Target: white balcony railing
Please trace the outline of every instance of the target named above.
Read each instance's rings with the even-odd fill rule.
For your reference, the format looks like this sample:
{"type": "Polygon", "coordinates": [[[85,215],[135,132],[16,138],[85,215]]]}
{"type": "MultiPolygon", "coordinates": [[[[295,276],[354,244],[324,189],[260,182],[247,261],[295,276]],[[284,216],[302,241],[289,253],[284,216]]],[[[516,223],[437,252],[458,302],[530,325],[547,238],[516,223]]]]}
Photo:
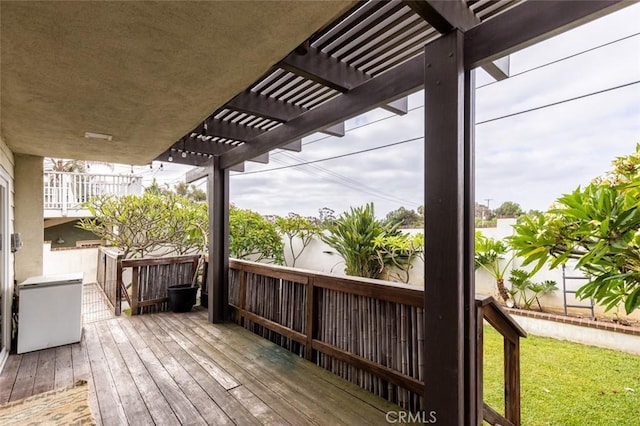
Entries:
{"type": "Polygon", "coordinates": [[[89,213],[84,211],[83,203],[95,196],[110,195],[122,196],[127,195],[140,195],[142,191],[142,177],[133,175],[116,175],[61,172],[44,172],[44,203],[45,217],[85,216],[89,213]]]}

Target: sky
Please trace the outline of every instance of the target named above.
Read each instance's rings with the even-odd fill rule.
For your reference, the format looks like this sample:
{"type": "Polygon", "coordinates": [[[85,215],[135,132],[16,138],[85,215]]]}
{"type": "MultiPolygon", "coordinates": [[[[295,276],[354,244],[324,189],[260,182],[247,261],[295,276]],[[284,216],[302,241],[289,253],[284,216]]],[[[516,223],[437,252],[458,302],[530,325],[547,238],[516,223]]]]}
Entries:
{"type": "MultiPolygon", "coordinates": [[[[494,208],[506,201],[516,202],[525,210],[546,210],[556,198],[608,170],[613,158],[633,152],[640,139],[640,2],[598,20],[511,55],[511,77],[498,83],[481,70],[476,71],[476,201],[494,208]],[[560,101],[554,106],[537,108],[560,101]]],[[[409,96],[409,114],[397,116],[382,110],[375,110],[346,122],[347,135],[340,138],[317,134],[303,139],[303,152],[273,151],[269,165],[245,162],[245,173],[230,172],[230,201],[238,207],[251,209],[263,214],[287,215],[290,211],[306,216],[317,216],[319,208],[328,207],[338,213],[373,201],[378,218],[402,206],[413,210],[423,203],[424,187],[423,114],[424,95],[421,91],[409,96]],[[302,166],[270,171],[269,169],[372,149],[397,142],[400,144],[363,153],[302,166]]],[[[173,185],[183,179],[187,168],[172,164],[153,163],[153,167],[136,167],[135,172],[143,174],[146,185],[154,178],[173,185]]]]}

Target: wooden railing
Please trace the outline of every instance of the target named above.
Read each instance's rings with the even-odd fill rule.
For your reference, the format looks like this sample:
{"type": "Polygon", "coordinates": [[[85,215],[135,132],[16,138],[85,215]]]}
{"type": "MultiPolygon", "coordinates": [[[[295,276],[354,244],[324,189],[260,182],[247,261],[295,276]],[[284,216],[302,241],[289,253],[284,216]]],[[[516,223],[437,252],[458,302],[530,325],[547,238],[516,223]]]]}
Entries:
{"type": "Polygon", "coordinates": [[[121,311],[121,295],[122,267],[121,263],[123,257],[117,250],[104,247],[98,247],[97,282],[102,289],[116,315],[120,315],[121,311]]]}
{"type": "Polygon", "coordinates": [[[508,313],[504,311],[494,298],[487,296],[477,296],[475,304],[476,308],[477,330],[477,349],[476,356],[478,368],[476,380],[477,392],[479,400],[484,406],[484,419],[491,424],[507,426],[521,424],[520,409],[520,338],[526,337],[526,333],[508,313]],[[484,320],[488,323],[503,336],[504,364],[504,407],[505,415],[503,416],[482,401],[483,389],[483,346],[484,320]]]}
{"type": "MultiPolygon", "coordinates": [[[[246,328],[268,339],[354,383],[408,410],[415,411],[423,410],[424,379],[423,374],[424,353],[423,304],[423,289],[412,286],[354,277],[341,277],[315,272],[230,259],[229,284],[229,302],[234,311],[234,320],[246,328]]],[[[476,303],[478,323],[477,386],[484,419],[493,424],[520,425],[519,358],[518,338],[525,336],[524,332],[497,304],[492,298],[479,298],[476,303]],[[507,398],[504,417],[482,402],[482,338],[483,318],[505,336],[505,394],[507,398]]]]}
{"type": "Polygon", "coordinates": [[[156,258],[130,259],[121,261],[122,268],[125,272],[127,268],[131,268],[131,283],[129,291],[125,291],[127,295],[132,315],[164,311],[168,310],[168,287],[173,285],[190,284],[197,267],[199,255],[156,258]]]}
{"type": "Polygon", "coordinates": [[[98,254],[97,281],[107,297],[116,315],[120,315],[122,308],[122,298],[128,302],[132,315],[168,310],[168,286],[191,283],[193,276],[198,264],[199,255],[157,258],[125,259],[117,251],[104,247],[99,247],[98,254]]]}

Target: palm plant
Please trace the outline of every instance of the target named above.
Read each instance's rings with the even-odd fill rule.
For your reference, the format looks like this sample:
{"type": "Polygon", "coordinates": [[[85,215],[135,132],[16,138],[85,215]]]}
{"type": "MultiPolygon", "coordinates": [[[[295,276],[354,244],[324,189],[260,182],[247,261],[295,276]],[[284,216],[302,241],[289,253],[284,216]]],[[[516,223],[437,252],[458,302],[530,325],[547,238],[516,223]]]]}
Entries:
{"type": "Polygon", "coordinates": [[[474,264],[476,270],[481,268],[488,272],[496,281],[496,285],[501,298],[506,302],[509,300],[509,295],[504,286],[504,276],[508,268],[513,261],[514,257],[513,255],[504,263],[505,256],[509,250],[508,246],[503,241],[487,237],[476,231],[475,238],[475,249],[474,264]]]}
{"type": "Polygon", "coordinates": [[[398,234],[398,224],[384,224],[375,218],[373,203],[370,203],[363,207],[351,208],[349,212],[345,212],[336,221],[327,225],[328,235],[322,235],[322,240],[337,251],[343,258],[345,262],[345,271],[346,275],[374,278],[378,278],[382,271],[376,251],[375,238],[398,234]]]}
{"type": "Polygon", "coordinates": [[[509,280],[513,287],[508,291],[515,300],[517,298],[520,305],[525,309],[530,309],[534,301],[537,302],[539,309],[542,310],[542,307],[538,298],[540,296],[558,289],[556,281],[548,280],[540,282],[533,282],[532,278],[535,273],[519,269],[513,269],[511,273],[509,280]]]}

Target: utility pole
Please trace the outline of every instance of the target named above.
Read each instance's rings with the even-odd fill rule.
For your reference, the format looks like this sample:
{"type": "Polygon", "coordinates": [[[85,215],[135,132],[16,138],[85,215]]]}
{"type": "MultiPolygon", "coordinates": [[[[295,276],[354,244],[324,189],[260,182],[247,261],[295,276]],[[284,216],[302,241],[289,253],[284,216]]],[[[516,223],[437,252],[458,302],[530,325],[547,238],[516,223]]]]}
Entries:
{"type": "MultiPolygon", "coordinates": [[[[486,210],[488,218],[489,220],[490,212],[490,201],[493,201],[493,199],[488,198],[483,200],[487,202],[486,203],[487,209],[486,210]]],[[[484,224],[485,210],[483,210],[482,219],[482,223],[484,227],[484,224]]]]}

